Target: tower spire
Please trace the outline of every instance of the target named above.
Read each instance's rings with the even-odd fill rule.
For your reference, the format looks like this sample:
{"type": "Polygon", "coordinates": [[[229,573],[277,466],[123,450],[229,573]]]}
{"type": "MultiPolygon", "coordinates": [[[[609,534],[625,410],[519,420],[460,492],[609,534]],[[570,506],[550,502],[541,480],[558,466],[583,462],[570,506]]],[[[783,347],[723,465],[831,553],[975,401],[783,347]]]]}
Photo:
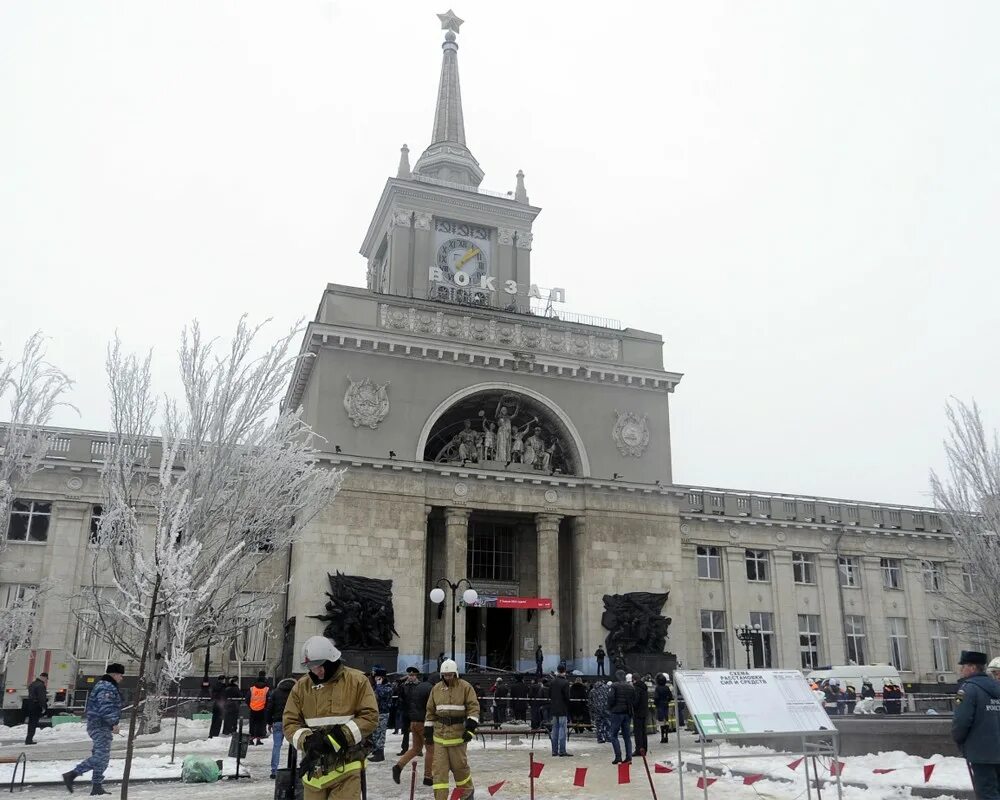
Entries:
{"type": "Polygon", "coordinates": [[[443,56],[431,143],[419,158],[413,170],[416,174],[441,180],[478,187],[484,174],[478,163],[466,145],[457,56],[457,34],[464,21],[449,9],[446,13],[437,15],[441,23],[441,28],[447,32],[442,46],[443,56]]]}

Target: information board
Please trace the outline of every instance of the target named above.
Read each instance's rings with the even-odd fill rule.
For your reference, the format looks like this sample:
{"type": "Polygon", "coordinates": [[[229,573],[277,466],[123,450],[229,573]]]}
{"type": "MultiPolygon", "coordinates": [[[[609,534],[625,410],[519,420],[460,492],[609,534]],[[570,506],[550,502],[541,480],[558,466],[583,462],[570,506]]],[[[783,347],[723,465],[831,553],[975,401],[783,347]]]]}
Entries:
{"type": "Polygon", "coordinates": [[[757,734],[813,732],[835,729],[826,712],[801,673],[793,670],[707,670],[701,671],[684,670],[675,672],[675,679],[691,716],[695,718],[705,736],[735,734],[757,734]]]}

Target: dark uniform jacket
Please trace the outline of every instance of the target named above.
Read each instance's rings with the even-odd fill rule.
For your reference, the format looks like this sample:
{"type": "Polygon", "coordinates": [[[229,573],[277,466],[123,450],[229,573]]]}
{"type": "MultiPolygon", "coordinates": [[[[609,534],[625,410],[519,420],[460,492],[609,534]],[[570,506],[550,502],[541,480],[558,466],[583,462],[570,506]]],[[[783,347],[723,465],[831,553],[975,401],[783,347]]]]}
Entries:
{"type": "Polygon", "coordinates": [[[953,712],[952,735],[966,760],[971,763],[983,763],[1000,764],[1000,682],[985,674],[977,674],[963,681],[960,688],[961,701],[953,712]]]}
{"type": "Polygon", "coordinates": [[[285,678],[278,683],[277,687],[268,694],[267,705],[267,720],[269,724],[280,723],[282,722],[283,713],[290,693],[295,684],[295,680],[291,678],[285,678]]]}
{"type": "Polygon", "coordinates": [[[406,719],[412,722],[423,722],[425,718],[427,702],[433,686],[429,681],[425,680],[415,684],[404,684],[401,690],[402,703],[406,719]]]}
{"type": "Polygon", "coordinates": [[[608,709],[609,713],[627,714],[631,715],[635,698],[635,688],[630,684],[624,681],[612,684],[608,697],[608,709]]]}
{"type": "Polygon", "coordinates": [[[570,700],[569,684],[565,677],[557,675],[551,682],[550,687],[550,713],[552,717],[569,717],[570,700]]]}
{"type": "Polygon", "coordinates": [[[648,715],[648,705],[649,699],[648,686],[642,681],[633,684],[635,695],[633,706],[633,715],[638,720],[644,720],[648,715]]]}
{"type": "Polygon", "coordinates": [[[28,700],[38,711],[42,712],[47,708],[48,702],[48,697],[47,688],[42,680],[37,678],[28,686],[28,700]]]}

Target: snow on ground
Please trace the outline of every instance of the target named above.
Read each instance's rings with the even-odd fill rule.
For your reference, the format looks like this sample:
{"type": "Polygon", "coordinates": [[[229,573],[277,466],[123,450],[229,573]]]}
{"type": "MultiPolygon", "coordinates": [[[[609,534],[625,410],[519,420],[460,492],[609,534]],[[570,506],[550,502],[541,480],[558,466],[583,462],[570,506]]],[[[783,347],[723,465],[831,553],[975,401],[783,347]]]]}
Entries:
{"type": "MultiPolygon", "coordinates": [[[[535,785],[536,800],[631,800],[651,797],[648,781],[641,759],[632,764],[630,785],[617,784],[617,768],[611,765],[611,748],[589,737],[569,739],[573,758],[552,758],[547,740],[536,739],[533,757],[545,765],[535,785]],[[573,786],[574,772],[582,766],[588,769],[585,788],[573,786]]],[[[711,745],[705,752],[725,757],[711,763],[721,768],[763,773],[770,776],[746,787],[739,776],[724,775],[708,789],[710,800],[805,800],[805,776],[801,765],[794,773],[786,766],[797,756],[775,753],[764,748],[737,748],[729,744],[711,745]],[[755,757],[743,759],[730,758],[740,751],[755,757]]],[[[922,767],[928,760],[896,752],[844,758],[844,781],[863,782],[866,786],[844,786],[843,800],[904,800],[911,796],[910,786],[924,786],[922,767]],[[896,772],[881,776],[873,775],[871,769],[896,767],[896,772]]],[[[142,800],[186,800],[191,797],[271,800],[274,785],[269,779],[270,744],[250,747],[244,763],[253,779],[209,784],[135,784],[128,794],[142,800]]],[[[530,740],[505,748],[503,737],[489,742],[485,750],[478,741],[468,748],[478,797],[489,798],[485,787],[506,780],[495,800],[527,800],[529,794],[528,767],[530,740]]],[[[228,738],[178,741],[175,764],[169,765],[170,737],[140,742],[133,774],[148,777],[179,777],[183,757],[190,752],[222,758],[228,749],[228,738]]],[[[386,748],[387,761],[368,766],[368,797],[388,800],[409,797],[409,767],[399,787],[390,778],[401,736],[388,734],[386,748]]],[[[948,789],[971,789],[962,759],[935,757],[929,761],[938,765],[928,786],[941,789],[940,800],[948,799],[948,789]]],[[[674,739],[668,746],[651,743],[650,770],[659,797],[678,796],[678,773],[653,773],[655,762],[674,765],[678,756],[674,739]]],[[[57,779],[76,761],[28,761],[28,780],[57,779]]],[[[684,772],[685,796],[697,800],[702,797],[695,773],[684,772]]],[[[67,796],[64,787],[38,787],[31,789],[31,797],[50,798],[67,796]]],[[[691,735],[684,734],[685,761],[698,759],[697,747],[691,735]]],[[[418,759],[416,798],[428,798],[431,790],[421,785],[423,763],[418,759]]],[[[109,771],[109,779],[120,775],[123,759],[116,756],[109,771]]],[[[10,777],[10,766],[0,764],[0,787],[10,777]]],[[[226,758],[224,772],[233,774],[236,761],[226,758]]]]}

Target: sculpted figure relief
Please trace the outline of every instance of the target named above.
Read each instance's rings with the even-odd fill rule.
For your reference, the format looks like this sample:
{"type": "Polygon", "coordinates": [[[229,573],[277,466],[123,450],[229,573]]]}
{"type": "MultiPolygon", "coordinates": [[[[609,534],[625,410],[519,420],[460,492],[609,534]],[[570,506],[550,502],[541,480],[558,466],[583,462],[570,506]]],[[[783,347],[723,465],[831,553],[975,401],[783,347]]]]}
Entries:
{"type": "Polygon", "coordinates": [[[569,465],[563,444],[554,425],[523,409],[521,396],[507,393],[498,401],[489,398],[487,407],[478,410],[475,417],[460,417],[444,421],[439,441],[444,443],[433,457],[435,461],[462,464],[481,464],[492,468],[522,471],[543,471],[549,474],[567,472],[569,465]]]}

